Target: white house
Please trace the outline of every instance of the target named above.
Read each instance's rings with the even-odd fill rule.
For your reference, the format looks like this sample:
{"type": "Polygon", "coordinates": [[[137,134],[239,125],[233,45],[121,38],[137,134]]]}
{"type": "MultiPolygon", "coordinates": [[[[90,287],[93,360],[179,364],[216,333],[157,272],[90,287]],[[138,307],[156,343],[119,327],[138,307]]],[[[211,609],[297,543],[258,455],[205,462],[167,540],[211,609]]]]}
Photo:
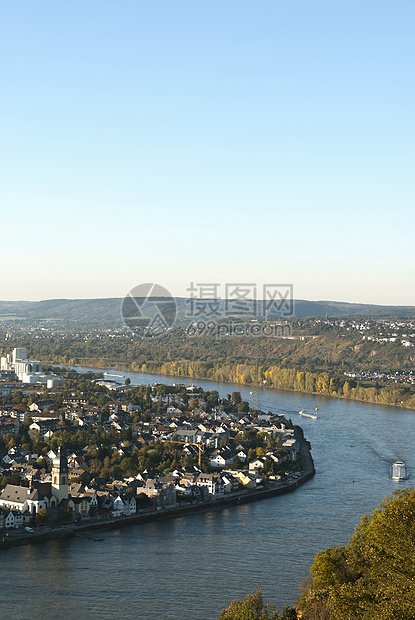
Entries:
{"type": "Polygon", "coordinates": [[[200,473],[196,480],[196,486],[204,486],[208,488],[209,494],[214,495],[223,493],[223,482],[221,476],[214,474],[200,473]]]}
{"type": "Polygon", "coordinates": [[[253,471],[258,470],[263,468],[265,463],[265,458],[263,457],[259,457],[249,463],[249,471],[253,471]]]}
{"type": "Polygon", "coordinates": [[[1,510],[0,508],[0,528],[3,528],[8,529],[16,527],[16,520],[15,513],[10,510],[1,510]]]}
{"type": "Polygon", "coordinates": [[[211,458],[210,463],[211,467],[215,468],[219,467],[223,467],[227,464],[225,459],[221,454],[217,454],[211,458]]]}
{"type": "Polygon", "coordinates": [[[128,515],[136,513],[136,501],[134,495],[123,494],[116,497],[113,502],[113,512],[120,513],[124,515],[128,515]]]}

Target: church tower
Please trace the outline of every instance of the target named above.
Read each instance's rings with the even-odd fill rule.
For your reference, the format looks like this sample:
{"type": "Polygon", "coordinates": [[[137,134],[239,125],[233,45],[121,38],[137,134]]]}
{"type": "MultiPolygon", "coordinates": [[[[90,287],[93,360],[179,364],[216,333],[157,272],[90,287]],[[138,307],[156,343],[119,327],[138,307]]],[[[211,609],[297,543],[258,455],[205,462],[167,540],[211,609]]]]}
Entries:
{"type": "Polygon", "coordinates": [[[57,456],[53,459],[52,474],[52,488],[51,488],[53,496],[56,497],[59,504],[62,499],[68,499],[68,464],[66,456],[62,447],[59,446],[57,456]]]}

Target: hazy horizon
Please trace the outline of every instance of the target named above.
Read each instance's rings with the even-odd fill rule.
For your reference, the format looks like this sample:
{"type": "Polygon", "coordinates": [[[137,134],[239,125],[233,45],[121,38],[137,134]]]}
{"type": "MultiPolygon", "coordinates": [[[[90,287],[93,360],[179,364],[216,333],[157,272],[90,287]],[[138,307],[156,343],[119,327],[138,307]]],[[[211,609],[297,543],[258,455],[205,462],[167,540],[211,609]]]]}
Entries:
{"type": "MultiPolygon", "coordinates": [[[[99,301],[112,300],[112,299],[121,301],[125,298],[123,297],[62,297],[60,298],[49,298],[33,300],[34,299],[0,299],[0,303],[39,303],[51,301],[99,301]]],[[[307,299],[294,297],[293,300],[297,302],[318,303],[322,304],[326,303],[333,304],[354,305],[375,306],[395,307],[400,308],[405,307],[414,309],[415,305],[407,304],[397,304],[393,303],[377,304],[368,303],[357,301],[352,301],[333,299],[307,299]]],[[[181,296],[172,296],[176,299],[190,299],[189,297],[181,296]]],[[[257,302],[263,300],[263,298],[257,298],[257,302]]]]}

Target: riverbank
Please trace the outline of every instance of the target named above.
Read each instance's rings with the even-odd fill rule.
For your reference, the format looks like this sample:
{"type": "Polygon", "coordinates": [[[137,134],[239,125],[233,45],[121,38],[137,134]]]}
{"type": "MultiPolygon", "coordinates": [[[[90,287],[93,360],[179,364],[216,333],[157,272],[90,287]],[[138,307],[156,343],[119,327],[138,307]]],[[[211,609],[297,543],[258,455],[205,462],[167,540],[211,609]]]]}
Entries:
{"type": "MultiPolygon", "coordinates": [[[[319,391],[308,391],[304,389],[299,389],[291,388],[287,386],[281,387],[266,383],[262,387],[280,392],[288,392],[335,399],[372,404],[410,410],[415,412],[415,406],[412,404],[407,404],[403,401],[397,402],[387,402],[373,398],[359,398],[353,394],[353,390],[358,390],[360,387],[351,388],[350,393],[346,396],[335,391],[331,393],[327,393],[319,391]]],[[[163,372],[163,367],[156,371],[153,369],[149,371],[136,370],[123,364],[115,363],[110,369],[127,373],[133,373],[168,377],[180,381],[180,379],[188,379],[192,381],[202,380],[223,383],[224,385],[233,384],[248,388],[252,388],[252,384],[242,382],[235,378],[229,380],[199,375],[173,374],[163,372]]],[[[108,364],[101,365],[102,360],[91,358],[85,358],[81,365],[89,368],[93,371],[108,371],[108,364]]],[[[74,359],[72,364],[63,363],[58,361],[52,362],[48,361],[42,363],[56,366],[60,366],[64,368],[72,368],[77,366],[74,359]]],[[[366,390],[387,389],[388,385],[381,388],[360,388],[366,390]]],[[[396,388],[396,386],[388,386],[391,388],[396,388]]]]}
{"type": "Polygon", "coordinates": [[[127,516],[107,519],[98,519],[85,521],[79,524],[66,525],[53,528],[49,527],[40,528],[33,533],[11,531],[0,537],[0,549],[5,549],[17,546],[31,544],[40,544],[47,541],[65,537],[85,535],[93,540],[100,540],[82,533],[104,530],[110,530],[163,519],[169,519],[191,514],[226,508],[266,499],[294,491],[311,479],[316,474],[313,459],[310,452],[310,443],[303,438],[301,427],[296,427],[303,467],[301,475],[297,478],[292,478],[284,482],[278,482],[266,481],[266,487],[253,491],[237,492],[200,503],[168,509],[142,512],[127,516]]]}

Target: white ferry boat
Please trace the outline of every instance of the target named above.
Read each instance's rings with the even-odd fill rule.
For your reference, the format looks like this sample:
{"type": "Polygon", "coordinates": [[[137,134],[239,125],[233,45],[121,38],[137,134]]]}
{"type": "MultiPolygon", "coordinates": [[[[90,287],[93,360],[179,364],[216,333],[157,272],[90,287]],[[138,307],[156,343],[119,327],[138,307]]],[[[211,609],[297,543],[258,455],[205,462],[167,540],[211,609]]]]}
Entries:
{"type": "Polygon", "coordinates": [[[392,466],[391,478],[396,481],[403,480],[407,479],[407,472],[405,464],[403,461],[396,461],[392,466]]]}
{"type": "Polygon", "coordinates": [[[317,419],[317,415],[315,414],[308,413],[304,410],[299,411],[299,413],[300,416],[307,417],[313,419],[317,419]]]}

